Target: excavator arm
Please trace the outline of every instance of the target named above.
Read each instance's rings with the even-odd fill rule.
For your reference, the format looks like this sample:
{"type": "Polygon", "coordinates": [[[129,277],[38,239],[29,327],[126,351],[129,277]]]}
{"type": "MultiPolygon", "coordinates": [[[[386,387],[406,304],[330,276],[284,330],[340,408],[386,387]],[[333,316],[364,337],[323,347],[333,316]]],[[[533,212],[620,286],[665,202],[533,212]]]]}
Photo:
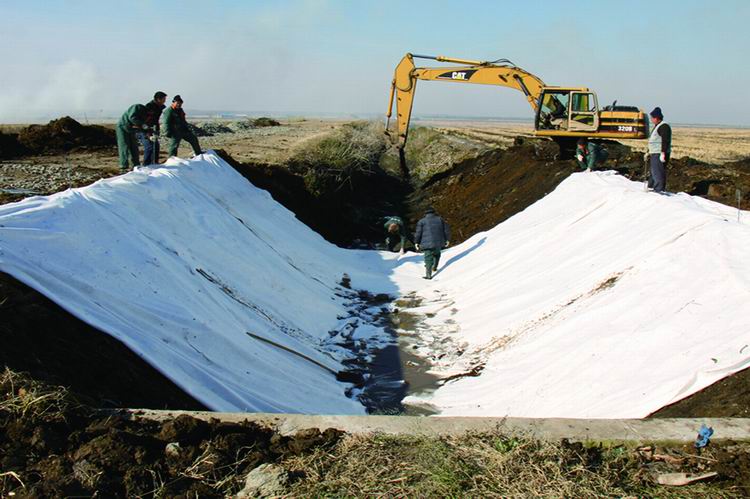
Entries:
{"type": "Polygon", "coordinates": [[[387,114],[388,121],[386,127],[390,124],[394,99],[396,104],[398,139],[398,147],[402,150],[406,142],[417,80],[450,81],[465,83],[505,86],[521,91],[526,97],[530,105],[536,112],[544,84],[538,77],[514,65],[508,59],[489,62],[458,59],[440,56],[436,57],[417,55],[407,53],[397,65],[392,83],[387,114]],[[461,64],[462,66],[433,68],[417,68],[414,64],[414,58],[430,59],[442,62],[461,64]]]}

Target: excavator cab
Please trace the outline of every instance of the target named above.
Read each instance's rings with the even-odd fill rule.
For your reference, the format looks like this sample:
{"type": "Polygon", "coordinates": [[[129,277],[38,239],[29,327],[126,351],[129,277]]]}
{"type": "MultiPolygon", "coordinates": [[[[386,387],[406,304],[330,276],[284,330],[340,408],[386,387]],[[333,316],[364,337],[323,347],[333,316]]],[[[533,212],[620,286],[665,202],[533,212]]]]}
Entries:
{"type": "Polygon", "coordinates": [[[537,131],[547,130],[552,131],[586,132],[598,130],[599,122],[598,104],[596,94],[584,88],[569,89],[552,87],[543,89],[538,103],[535,127],[537,131]]]}

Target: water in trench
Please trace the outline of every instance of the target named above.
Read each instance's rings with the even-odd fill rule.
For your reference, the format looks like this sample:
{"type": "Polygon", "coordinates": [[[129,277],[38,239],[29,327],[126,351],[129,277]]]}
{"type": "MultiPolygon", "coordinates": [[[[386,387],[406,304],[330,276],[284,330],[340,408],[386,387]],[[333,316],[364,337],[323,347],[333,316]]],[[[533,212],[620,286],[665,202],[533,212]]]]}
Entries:
{"type": "Polygon", "coordinates": [[[437,412],[427,407],[402,404],[405,396],[427,393],[436,390],[439,386],[440,378],[429,372],[431,365],[429,360],[415,354],[412,339],[416,334],[416,321],[406,321],[403,314],[392,306],[392,298],[385,295],[373,296],[361,291],[357,294],[360,300],[369,306],[375,305],[379,310],[376,314],[369,315],[360,313],[359,317],[367,320],[367,324],[382,328],[384,334],[389,340],[387,344],[361,350],[358,356],[344,362],[348,369],[339,377],[343,381],[355,382],[356,388],[350,391],[350,396],[356,396],[365,406],[369,414],[396,415],[431,415],[437,412]]]}

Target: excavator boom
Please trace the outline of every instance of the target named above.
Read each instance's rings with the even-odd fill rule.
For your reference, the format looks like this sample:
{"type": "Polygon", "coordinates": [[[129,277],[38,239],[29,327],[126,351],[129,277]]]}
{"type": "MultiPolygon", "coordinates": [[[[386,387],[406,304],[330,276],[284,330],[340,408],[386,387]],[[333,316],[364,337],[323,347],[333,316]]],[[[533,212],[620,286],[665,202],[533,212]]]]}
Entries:
{"type": "Polygon", "coordinates": [[[398,139],[398,147],[403,148],[406,143],[417,81],[422,80],[493,85],[511,87],[523,93],[535,113],[535,133],[542,136],[559,137],[582,137],[644,138],[649,126],[643,112],[629,110],[616,112],[610,111],[599,112],[596,95],[584,87],[573,87],[567,88],[546,86],[541,79],[505,59],[494,61],[480,61],[438,56],[415,55],[407,53],[396,67],[391,87],[387,115],[388,121],[386,127],[390,125],[394,100],[396,104],[398,139]],[[421,68],[414,65],[414,58],[429,59],[461,65],[452,67],[421,68]]]}

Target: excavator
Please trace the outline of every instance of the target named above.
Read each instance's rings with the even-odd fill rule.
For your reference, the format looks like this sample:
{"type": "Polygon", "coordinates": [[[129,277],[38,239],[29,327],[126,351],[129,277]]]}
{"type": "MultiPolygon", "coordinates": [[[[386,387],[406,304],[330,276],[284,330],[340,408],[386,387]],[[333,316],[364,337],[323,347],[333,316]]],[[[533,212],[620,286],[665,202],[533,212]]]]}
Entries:
{"type": "Polygon", "coordinates": [[[599,109],[596,93],[585,87],[569,87],[547,86],[540,78],[517,66],[507,59],[488,61],[465,60],[451,57],[418,55],[407,53],[396,67],[391,87],[385,130],[389,130],[394,98],[396,99],[397,124],[397,147],[401,152],[406,144],[417,80],[440,81],[504,86],[522,91],[535,113],[534,127],[536,136],[549,137],[556,141],[562,150],[573,149],[576,140],[581,137],[624,139],[642,139],[648,136],[649,124],[646,114],[634,106],[618,106],[616,101],[610,106],[599,109]],[[418,58],[461,65],[452,67],[415,67],[414,61],[418,58]]]}

